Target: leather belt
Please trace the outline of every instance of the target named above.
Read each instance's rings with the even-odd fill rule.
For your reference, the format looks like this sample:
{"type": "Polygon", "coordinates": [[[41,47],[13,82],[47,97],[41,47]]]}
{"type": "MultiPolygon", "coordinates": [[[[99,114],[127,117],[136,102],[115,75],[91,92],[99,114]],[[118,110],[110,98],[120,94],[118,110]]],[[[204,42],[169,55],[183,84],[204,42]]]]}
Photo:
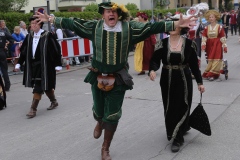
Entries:
{"type": "Polygon", "coordinates": [[[41,61],[35,61],[37,62],[32,62],[32,65],[33,67],[37,65],[41,64],[41,61]]]}
{"type": "Polygon", "coordinates": [[[100,71],[96,68],[90,67],[88,67],[88,69],[96,73],[98,73],[98,74],[103,76],[114,75],[113,73],[104,73],[98,72],[100,71]]]}
{"type": "Polygon", "coordinates": [[[188,67],[188,65],[163,65],[163,68],[168,69],[183,69],[188,67]]]}

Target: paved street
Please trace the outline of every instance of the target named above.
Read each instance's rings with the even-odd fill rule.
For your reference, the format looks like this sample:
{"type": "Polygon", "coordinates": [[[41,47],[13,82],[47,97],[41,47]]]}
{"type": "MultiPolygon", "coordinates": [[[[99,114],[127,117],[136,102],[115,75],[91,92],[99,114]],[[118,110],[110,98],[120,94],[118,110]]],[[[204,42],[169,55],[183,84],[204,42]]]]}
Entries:
{"type": "MultiPolygon", "coordinates": [[[[193,129],[185,136],[185,142],[179,153],[172,153],[170,149],[170,142],[167,141],[159,81],[160,69],[158,72],[158,78],[155,82],[150,81],[147,75],[138,76],[133,67],[133,56],[129,56],[130,68],[130,73],[134,78],[134,89],[126,92],[123,108],[123,114],[109,152],[114,160],[238,160],[240,155],[240,115],[240,76],[239,72],[240,64],[240,44],[237,36],[230,35],[227,42],[228,46],[228,53],[223,56],[229,61],[229,79],[225,80],[223,75],[221,75],[222,82],[215,82],[204,81],[206,91],[203,95],[203,106],[208,114],[212,129],[212,136],[208,137],[193,129]]],[[[9,77],[12,83],[10,92],[7,92],[7,109],[0,111],[0,160],[100,160],[101,145],[103,141],[103,136],[97,140],[92,137],[93,129],[96,123],[92,116],[92,99],[90,85],[82,82],[88,71],[85,67],[89,64],[85,64],[80,67],[71,67],[70,71],[64,70],[57,75],[57,81],[56,94],[59,104],[57,109],[50,111],[45,110],[51,104],[44,94],[38,107],[37,116],[32,119],[27,119],[26,114],[29,110],[32,99],[32,89],[22,86],[22,74],[13,75],[9,77]]],[[[200,97],[197,87],[196,82],[194,82],[194,91],[192,109],[198,104],[200,97]]],[[[202,72],[206,66],[205,56],[202,56],[202,72]]],[[[9,71],[12,69],[10,65],[9,71]]]]}

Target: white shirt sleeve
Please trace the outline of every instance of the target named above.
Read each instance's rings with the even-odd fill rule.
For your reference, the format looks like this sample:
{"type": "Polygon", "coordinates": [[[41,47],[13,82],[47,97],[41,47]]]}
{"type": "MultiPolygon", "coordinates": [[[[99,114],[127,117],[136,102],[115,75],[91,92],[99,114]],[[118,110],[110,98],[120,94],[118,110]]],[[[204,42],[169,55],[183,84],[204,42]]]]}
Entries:
{"type": "Polygon", "coordinates": [[[59,39],[63,39],[63,33],[61,29],[57,29],[56,32],[58,40],[59,39]]]}
{"type": "Polygon", "coordinates": [[[62,67],[61,66],[57,66],[56,65],[55,70],[58,71],[62,70],[62,67]]]}

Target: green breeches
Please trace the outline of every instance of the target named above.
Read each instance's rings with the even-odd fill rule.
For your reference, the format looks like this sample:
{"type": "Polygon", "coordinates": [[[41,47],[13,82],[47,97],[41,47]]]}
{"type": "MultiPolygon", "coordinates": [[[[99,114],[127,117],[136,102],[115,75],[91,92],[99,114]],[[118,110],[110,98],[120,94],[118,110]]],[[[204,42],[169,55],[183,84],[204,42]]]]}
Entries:
{"type": "Polygon", "coordinates": [[[93,84],[91,88],[92,90],[93,99],[94,103],[93,106],[93,110],[94,118],[97,120],[101,120],[104,122],[113,123],[111,124],[117,123],[121,117],[122,113],[122,106],[126,89],[124,86],[120,85],[115,85],[113,89],[107,92],[100,90],[97,86],[97,82],[93,84]]]}

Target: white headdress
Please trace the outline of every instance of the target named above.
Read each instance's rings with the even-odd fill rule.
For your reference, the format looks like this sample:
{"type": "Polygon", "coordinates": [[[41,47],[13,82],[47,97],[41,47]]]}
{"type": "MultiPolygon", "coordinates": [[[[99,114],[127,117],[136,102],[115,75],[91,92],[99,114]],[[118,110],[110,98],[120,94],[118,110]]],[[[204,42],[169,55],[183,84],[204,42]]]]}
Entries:
{"type": "MultiPolygon", "coordinates": [[[[180,13],[176,14],[175,15],[170,17],[171,19],[175,19],[176,20],[180,19],[180,13]]],[[[187,19],[189,16],[183,14],[183,16],[182,14],[183,19],[187,19]]]]}
{"type": "MultiPolygon", "coordinates": [[[[199,16],[203,14],[208,10],[209,10],[209,7],[207,3],[203,2],[202,3],[196,4],[191,7],[187,10],[186,14],[183,14],[183,19],[186,19],[191,16],[199,16]]],[[[176,14],[173,16],[171,16],[171,19],[180,19],[180,14],[176,14]]]]}
{"type": "Polygon", "coordinates": [[[209,7],[207,3],[203,2],[192,6],[191,8],[190,6],[190,10],[189,8],[186,13],[188,17],[189,16],[199,16],[199,13],[201,15],[208,10],[209,10],[209,7]]]}

